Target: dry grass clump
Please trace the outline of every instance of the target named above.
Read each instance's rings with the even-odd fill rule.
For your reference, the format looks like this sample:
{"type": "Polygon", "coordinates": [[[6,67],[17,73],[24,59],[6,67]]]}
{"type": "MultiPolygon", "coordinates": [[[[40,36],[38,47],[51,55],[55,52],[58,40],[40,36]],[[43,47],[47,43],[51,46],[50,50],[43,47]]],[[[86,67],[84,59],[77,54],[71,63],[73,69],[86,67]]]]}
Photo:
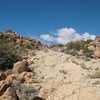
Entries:
{"type": "Polygon", "coordinates": [[[100,78],[100,68],[99,70],[94,70],[96,71],[92,74],[88,76],[91,76],[89,77],[94,79],[95,78],[100,78]]]}
{"type": "Polygon", "coordinates": [[[73,59],[71,59],[72,63],[76,63],[74,64],[79,65],[79,63],[73,59]]]}
{"type": "Polygon", "coordinates": [[[80,63],[81,68],[88,70],[92,70],[92,68],[91,67],[87,67],[85,63],[83,62],[84,63],[80,63]]]}
{"type": "Polygon", "coordinates": [[[68,74],[68,71],[63,69],[64,70],[60,70],[60,73],[67,74],[68,74]]]}
{"type": "Polygon", "coordinates": [[[86,65],[83,63],[80,64],[81,68],[86,69],[87,69],[86,65]]]}

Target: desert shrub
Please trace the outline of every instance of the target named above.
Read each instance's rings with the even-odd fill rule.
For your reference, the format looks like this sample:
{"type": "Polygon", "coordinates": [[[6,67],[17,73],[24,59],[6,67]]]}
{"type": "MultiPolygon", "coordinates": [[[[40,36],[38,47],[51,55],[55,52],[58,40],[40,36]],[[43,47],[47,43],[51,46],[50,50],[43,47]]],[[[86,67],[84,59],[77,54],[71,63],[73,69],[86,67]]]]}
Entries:
{"type": "Polygon", "coordinates": [[[66,50],[69,54],[71,50],[73,50],[76,56],[78,54],[75,52],[82,50],[83,51],[83,55],[87,56],[88,57],[89,57],[94,53],[88,49],[88,45],[91,41],[92,40],[83,41],[85,40],[81,40],[77,41],[73,41],[69,42],[65,45],[67,48],[66,50]]]}
{"type": "Polygon", "coordinates": [[[100,70],[96,70],[93,74],[89,75],[91,79],[92,78],[100,78],[100,70]]]}
{"type": "Polygon", "coordinates": [[[93,51],[89,50],[87,46],[84,46],[83,50],[83,54],[88,57],[91,57],[93,55],[93,51]]]}
{"type": "Polygon", "coordinates": [[[34,45],[32,44],[34,43],[29,43],[25,44],[21,44],[20,47],[16,48],[22,52],[27,52],[28,49],[33,50],[39,49],[38,48],[38,46],[34,45]]]}
{"type": "Polygon", "coordinates": [[[87,67],[84,63],[80,63],[81,68],[86,69],[87,69],[87,67]]]}
{"type": "Polygon", "coordinates": [[[21,58],[18,53],[14,46],[15,45],[10,44],[7,40],[6,37],[2,36],[4,37],[0,37],[0,69],[5,70],[13,67],[13,63],[14,63],[21,59],[21,58]]]}
{"type": "Polygon", "coordinates": [[[53,45],[48,45],[49,48],[61,47],[63,47],[63,45],[61,44],[51,44],[53,45]]]}
{"type": "Polygon", "coordinates": [[[32,85],[29,85],[21,84],[19,89],[20,95],[21,96],[20,99],[23,100],[34,100],[32,99],[38,95],[38,91],[35,89],[34,88],[32,85]]]}
{"type": "Polygon", "coordinates": [[[81,68],[88,70],[91,70],[91,67],[87,67],[84,63],[80,63],[81,68]]]}
{"type": "Polygon", "coordinates": [[[67,50],[72,50],[74,47],[75,49],[74,42],[70,41],[72,42],[69,42],[66,44],[67,50]]]}
{"type": "Polygon", "coordinates": [[[7,32],[13,33],[13,30],[9,29],[5,31],[5,33],[9,33],[7,32]]]}
{"type": "Polygon", "coordinates": [[[85,41],[84,40],[80,40],[78,41],[72,41],[66,44],[68,50],[72,50],[73,49],[78,51],[82,50],[87,49],[87,46],[86,45],[91,42],[89,40],[85,41]]]}
{"type": "Polygon", "coordinates": [[[31,43],[26,44],[24,46],[28,49],[33,49],[33,47],[31,43]]]}
{"type": "Polygon", "coordinates": [[[58,72],[65,74],[68,74],[68,71],[63,69],[58,72]]]}
{"type": "Polygon", "coordinates": [[[73,59],[71,59],[72,63],[77,64],[75,65],[79,65],[79,63],[73,59]]]}
{"type": "Polygon", "coordinates": [[[36,90],[31,84],[27,84],[21,83],[22,82],[18,79],[20,78],[17,78],[13,80],[13,85],[12,85],[17,94],[18,98],[18,100],[45,100],[39,97],[38,96],[39,90],[36,90]]]}

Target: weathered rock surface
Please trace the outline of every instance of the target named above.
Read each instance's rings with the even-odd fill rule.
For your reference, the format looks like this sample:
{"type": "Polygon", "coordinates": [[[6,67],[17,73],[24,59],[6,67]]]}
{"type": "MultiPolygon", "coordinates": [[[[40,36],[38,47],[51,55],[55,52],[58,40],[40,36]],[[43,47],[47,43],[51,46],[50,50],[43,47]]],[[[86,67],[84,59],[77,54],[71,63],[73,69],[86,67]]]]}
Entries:
{"type": "Polygon", "coordinates": [[[9,87],[12,87],[13,83],[13,80],[21,81],[21,79],[17,76],[19,75],[13,74],[11,75],[10,75],[5,79],[6,80],[0,81],[0,96],[4,94],[9,87]]]}
{"type": "Polygon", "coordinates": [[[93,51],[95,56],[95,57],[100,58],[100,37],[99,36],[95,38],[95,40],[88,44],[88,49],[93,51]]]}
{"type": "Polygon", "coordinates": [[[19,61],[14,64],[13,69],[14,74],[15,73],[19,73],[19,74],[25,71],[28,71],[28,62],[25,60],[21,61],[19,61]]]}
{"type": "Polygon", "coordinates": [[[2,94],[4,95],[0,97],[0,100],[17,100],[17,96],[14,89],[12,87],[8,87],[4,94],[2,94]]]}
{"type": "Polygon", "coordinates": [[[98,36],[94,39],[99,42],[100,42],[100,36],[98,36]]]}
{"type": "Polygon", "coordinates": [[[100,49],[94,51],[94,55],[99,58],[100,58],[100,49]]]}

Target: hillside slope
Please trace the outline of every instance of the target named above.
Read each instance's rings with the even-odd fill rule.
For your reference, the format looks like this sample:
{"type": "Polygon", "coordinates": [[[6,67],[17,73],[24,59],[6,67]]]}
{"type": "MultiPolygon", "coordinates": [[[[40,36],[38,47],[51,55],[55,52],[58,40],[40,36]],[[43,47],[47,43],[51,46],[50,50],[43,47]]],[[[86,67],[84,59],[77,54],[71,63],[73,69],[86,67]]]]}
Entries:
{"type": "Polygon", "coordinates": [[[99,78],[95,78],[95,79],[90,77],[96,70],[100,69],[100,59],[92,59],[89,61],[85,61],[81,59],[76,58],[76,57],[58,52],[52,51],[53,50],[49,50],[45,51],[38,51],[36,54],[36,56],[32,57],[29,60],[30,63],[35,62],[29,66],[32,69],[34,69],[34,71],[39,79],[43,80],[42,81],[40,84],[42,88],[40,90],[40,96],[46,99],[47,100],[99,100],[100,98],[100,80],[99,78]]]}
{"type": "MultiPolygon", "coordinates": [[[[2,45],[0,45],[0,68],[2,64],[3,70],[0,69],[0,100],[100,100],[100,61],[99,56],[94,58],[88,57],[84,57],[84,55],[71,55],[67,54],[64,52],[62,53],[60,49],[64,46],[59,47],[59,44],[57,47],[51,48],[47,47],[41,43],[41,42],[34,39],[30,39],[26,37],[24,37],[14,32],[8,32],[6,33],[0,33],[0,41],[2,45]],[[12,61],[16,59],[16,56],[12,56],[13,52],[15,49],[20,52],[19,55],[23,54],[27,56],[28,57],[22,57],[22,59],[14,61],[12,61]],[[9,49],[8,51],[7,45],[8,45],[9,49]],[[12,46],[16,47],[13,49],[12,46]],[[5,42],[4,39],[8,41],[5,42]],[[8,69],[9,67],[10,65],[10,69],[8,69]],[[4,48],[1,47],[4,46],[4,48]],[[7,67],[4,66],[7,65],[7,67]],[[27,51],[22,51],[25,50],[27,51]]],[[[97,40],[96,43],[94,40],[93,42],[88,45],[92,46],[93,50],[100,50],[100,45],[100,41],[97,40]]],[[[99,51],[97,55],[100,53],[99,51]]],[[[15,55],[17,52],[14,53],[15,55]]]]}

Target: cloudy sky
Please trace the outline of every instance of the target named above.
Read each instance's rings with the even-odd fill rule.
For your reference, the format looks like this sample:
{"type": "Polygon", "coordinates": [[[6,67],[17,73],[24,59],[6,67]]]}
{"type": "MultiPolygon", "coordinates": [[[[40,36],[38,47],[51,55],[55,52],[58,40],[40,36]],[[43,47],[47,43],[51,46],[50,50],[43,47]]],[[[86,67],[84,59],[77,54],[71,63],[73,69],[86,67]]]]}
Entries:
{"type": "Polygon", "coordinates": [[[96,35],[91,34],[87,32],[83,33],[84,34],[77,33],[77,31],[75,29],[71,28],[60,28],[62,29],[58,29],[55,33],[54,31],[52,35],[48,33],[49,34],[41,34],[40,37],[44,42],[44,43],[47,42],[47,44],[50,43],[66,44],[67,42],[74,41],[82,39],[86,40],[90,39],[94,40],[92,39],[95,39],[96,35]]]}
{"type": "Polygon", "coordinates": [[[60,43],[64,44],[68,42],[69,41],[74,41],[78,39],[84,38],[85,39],[93,39],[96,37],[94,36],[100,35],[100,0],[0,0],[0,31],[4,31],[8,29],[11,29],[21,34],[22,35],[30,37],[34,37],[42,41],[43,43],[48,44],[60,43]]]}

